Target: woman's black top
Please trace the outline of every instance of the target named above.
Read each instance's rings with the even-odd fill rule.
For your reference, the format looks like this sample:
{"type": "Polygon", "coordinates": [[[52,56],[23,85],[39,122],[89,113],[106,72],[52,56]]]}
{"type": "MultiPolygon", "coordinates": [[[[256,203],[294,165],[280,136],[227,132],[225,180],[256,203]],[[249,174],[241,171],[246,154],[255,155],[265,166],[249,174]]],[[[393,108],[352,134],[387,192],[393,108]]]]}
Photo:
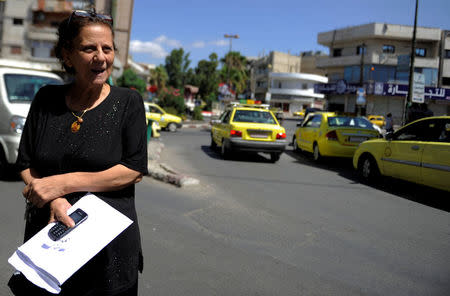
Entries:
{"type": "MultiPolygon", "coordinates": [[[[73,172],[98,172],[120,164],[143,174],[147,174],[147,146],[145,114],[142,97],[135,91],[123,88],[113,87],[105,100],[95,108],[86,112],[83,117],[80,130],[76,133],[71,132],[71,124],[77,119],[68,108],[65,102],[65,96],[68,86],[47,86],[40,89],[32,103],[22,135],[17,163],[19,171],[32,167],[42,177],[73,172]]],[[[121,190],[110,192],[93,192],[98,197],[128,217],[134,222],[91,260],[62,285],[61,295],[96,295],[113,294],[126,290],[136,283],[139,269],[142,273],[143,262],[140,237],[135,206],[135,188],[134,184],[121,190]]],[[[27,216],[25,235],[25,242],[49,223],[49,209],[48,205],[40,209],[32,207],[27,216]]],[[[86,192],[76,192],[65,197],[72,205],[86,192]]],[[[79,116],[82,112],[73,112],[79,116]]]]}

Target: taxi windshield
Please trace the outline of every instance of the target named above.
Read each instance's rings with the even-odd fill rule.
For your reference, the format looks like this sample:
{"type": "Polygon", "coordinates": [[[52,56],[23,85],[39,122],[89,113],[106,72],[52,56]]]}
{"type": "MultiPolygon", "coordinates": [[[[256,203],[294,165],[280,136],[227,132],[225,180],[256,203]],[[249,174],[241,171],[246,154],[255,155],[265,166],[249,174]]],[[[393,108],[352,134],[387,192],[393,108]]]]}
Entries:
{"type": "Polygon", "coordinates": [[[331,127],[351,127],[364,128],[368,128],[373,129],[373,126],[371,122],[364,118],[360,117],[351,117],[341,116],[338,116],[334,117],[328,117],[328,125],[331,127]]]}
{"type": "Polygon", "coordinates": [[[233,120],[235,122],[246,122],[253,123],[272,124],[276,124],[276,122],[274,118],[271,113],[266,111],[248,110],[236,110],[233,120]]]}

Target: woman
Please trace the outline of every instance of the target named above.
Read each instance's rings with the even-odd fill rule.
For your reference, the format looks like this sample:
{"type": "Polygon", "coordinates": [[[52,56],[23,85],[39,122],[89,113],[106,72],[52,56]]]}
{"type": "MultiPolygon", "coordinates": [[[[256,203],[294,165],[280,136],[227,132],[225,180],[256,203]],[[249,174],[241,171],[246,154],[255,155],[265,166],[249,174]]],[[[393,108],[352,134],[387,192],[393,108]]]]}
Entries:
{"type": "MultiPolygon", "coordinates": [[[[106,82],[112,72],[115,50],[111,17],[84,11],[74,11],[71,16],[60,24],[58,32],[59,37],[55,52],[67,72],[74,75],[74,80],[71,84],[60,86],[48,86],[39,90],[32,104],[22,136],[17,164],[26,185],[22,193],[31,206],[28,210],[25,233],[25,242],[48,223],[56,220],[73,227],[74,222],[66,214],[68,208],[87,192],[92,192],[135,222],[63,284],[61,295],[137,295],[138,269],[142,272],[143,262],[134,199],[135,184],[147,173],[147,160],[145,112],[141,96],[135,91],[109,86],[106,82]]],[[[29,295],[47,295],[42,290],[29,295]]]]}

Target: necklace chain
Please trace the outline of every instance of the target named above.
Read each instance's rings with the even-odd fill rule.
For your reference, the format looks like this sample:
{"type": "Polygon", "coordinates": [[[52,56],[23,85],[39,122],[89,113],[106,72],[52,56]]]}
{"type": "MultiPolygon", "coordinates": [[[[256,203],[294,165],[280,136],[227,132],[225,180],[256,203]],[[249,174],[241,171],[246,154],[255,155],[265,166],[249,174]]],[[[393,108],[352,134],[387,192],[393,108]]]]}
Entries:
{"type": "Polygon", "coordinates": [[[86,109],[85,109],[80,116],[76,115],[73,111],[71,112],[73,116],[74,116],[78,119],[71,124],[71,129],[72,133],[76,133],[80,130],[81,126],[82,121],[83,123],[83,118],[82,118],[88,110],[86,109]]]}
{"type": "Polygon", "coordinates": [[[76,115],[73,111],[71,113],[78,119],[83,119],[81,118],[85,115],[84,114],[89,110],[85,109],[80,116],[76,115]]]}

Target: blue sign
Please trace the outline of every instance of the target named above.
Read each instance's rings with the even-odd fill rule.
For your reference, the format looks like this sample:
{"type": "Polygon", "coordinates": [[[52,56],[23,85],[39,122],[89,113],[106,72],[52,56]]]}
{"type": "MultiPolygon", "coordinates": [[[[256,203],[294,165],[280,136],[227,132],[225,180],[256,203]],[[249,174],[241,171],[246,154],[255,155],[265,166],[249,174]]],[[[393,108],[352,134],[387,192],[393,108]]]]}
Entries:
{"type": "MultiPolygon", "coordinates": [[[[381,95],[386,96],[399,96],[406,97],[408,94],[409,85],[389,83],[373,82],[371,83],[365,83],[364,88],[367,94],[381,95]]],[[[320,84],[314,84],[314,92],[324,94],[356,94],[359,88],[360,88],[359,84],[348,84],[343,80],[341,80],[336,83],[320,84]]],[[[446,88],[425,87],[425,91],[424,95],[426,99],[441,100],[450,101],[450,89],[446,88]]]]}

